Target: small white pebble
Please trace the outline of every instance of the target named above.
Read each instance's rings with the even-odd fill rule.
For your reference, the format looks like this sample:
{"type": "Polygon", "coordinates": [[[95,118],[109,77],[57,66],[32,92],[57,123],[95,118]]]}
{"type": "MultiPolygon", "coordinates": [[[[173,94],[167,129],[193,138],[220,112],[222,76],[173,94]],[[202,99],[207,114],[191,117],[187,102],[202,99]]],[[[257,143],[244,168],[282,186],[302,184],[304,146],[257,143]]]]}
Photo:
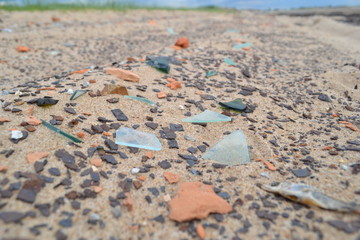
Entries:
{"type": "Polygon", "coordinates": [[[344,165],[341,165],[341,168],[344,170],[348,170],[348,166],[344,165]]]}
{"type": "Polygon", "coordinates": [[[140,172],[140,169],[138,168],[132,168],[131,170],[131,174],[136,174],[140,172]]]}
{"type": "Polygon", "coordinates": [[[181,105],[179,105],[179,109],[181,110],[185,110],[185,107],[181,105]]]}
{"type": "Polygon", "coordinates": [[[68,89],[67,93],[71,95],[74,93],[73,89],[68,89]]]}

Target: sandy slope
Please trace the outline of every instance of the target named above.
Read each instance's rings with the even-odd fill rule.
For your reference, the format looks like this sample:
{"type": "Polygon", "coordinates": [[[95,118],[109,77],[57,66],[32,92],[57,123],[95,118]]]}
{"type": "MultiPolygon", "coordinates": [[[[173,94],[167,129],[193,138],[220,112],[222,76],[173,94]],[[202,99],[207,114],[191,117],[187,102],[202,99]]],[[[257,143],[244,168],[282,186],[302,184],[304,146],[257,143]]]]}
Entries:
{"type": "MultiPolygon", "coordinates": [[[[208,239],[358,239],[360,232],[359,215],[333,212],[297,204],[261,190],[256,184],[288,181],[309,183],[331,196],[342,200],[360,202],[360,176],[350,164],[359,164],[360,152],[347,149],[349,140],[360,140],[359,132],[348,128],[340,121],[347,121],[360,128],[360,96],[359,92],[360,72],[360,54],[358,40],[359,28],[335,22],[324,17],[294,18],[256,12],[243,12],[231,14],[215,14],[195,12],[132,11],[125,14],[114,12],[68,12],[16,13],[0,12],[0,29],[9,28],[14,32],[0,32],[0,85],[8,91],[20,83],[20,91],[36,94],[35,96],[3,95],[0,99],[10,104],[0,111],[0,116],[12,120],[0,126],[0,165],[9,166],[7,173],[0,173],[1,191],[8,190],[10,183],[25,182],[24,178],[15,179],[16,171],[33,172],[34,167],[25,160],[29,151],[45,151],[49,153],[47,165],[41,175],[50,176],[48,169],[55,166],[62,174],[40,190],[33,205],[15,199],[19,190],[14,190],[12,196],[0,199],[1,211],[35,211],[36,217],[27,216],[21,223],[0,224],[0,236],[7,238],[52,239],[55,235],[60,240],[62,234],[71,239],[197,239],[195,224],[203,224],[208,239]],[[15,145],[9,139],[9,128],[25,129],[19,124],[26,119],[28,104],[19,102],[50,95],[60,102],[48,108],[35,107],[34,115],[48,121],[55,115],[64,117],[63,123],[58,127],[74,135],[83,129],[99,124],[98,117],[105,117],[128,127],[139,124],[138,130],[154,133],[161,141],[164,149],[154,153],[154,159],[143,160],[146,150],[134,152],[124,146],[118,149],[130,157],[124,160],[117,154],[113,154],[119,165],[105,163],[99,168],[109,176],[89,185],[100,185],[104,190],[93,198],[72,200],[64,195],[73,190],[81,192],[94,186],[81,186],[90,176],[82,173],[90,168],[88,150],[93,144],[105,146],[104,139],[114,140],[112,136],[85,134],[81,148],[68,144],[67,139],[57,135],[41,125],[24,140],[15,145]],[[169,219],[166,198],[175,196],[179,183],[171,185],[163,178],[164,169],[158,164],[166,159],[172,166],[166,170],[179,174],[180,182],[199,181],[211,184],[218,191],[229,195],[228,202],[235,207],[232,213],[179,224],[169,219]],[[251,159],[249,164],[220,169],[214,168],[211,161],[200,159],[193,167],[177,154],[190,154],[187,149],[207,144],[211,147],[228,133],[242,128],[247,137],[251,159]],[[106,100],[114,96],[91,97],[87,94],[74,101],[77,114],[72,115],[64,111],[64,107],[69,107],[69,95],[61,91],[70,89],[81,89],[81,84],[92,79],[97,81],[86,88],[95,92],[102,89],[104,84],[115,83],[127,86],[130,95],[140,95],[157,103],[157,111],[148,105],[121,98],[118,104],[110,104],[106,100]],[[205,127],[180,121],[189,112],[194,116],[202,111],[202,107],[219,113],[223,111],[216,101],[229,101],[239,97],[256,110],[245,114],[232,113],[233,121],[224,123],[210,123],[205,127]],[[130,193],[134,203],[134,211],[129,211],[118,198],[122,217],[115,219],[110,199],[125,190],[118,185],[124,180],[119,173],[134,181],[141,175],[147,176],[140,189],[131,188],[130,193]],[[169,74],[164,74],[146,65],[141,59],[149,55],[165,55],[184,60],[181,67],[173,65],[169,74]],[[59,149],[64,149],[74,156],[74,151],[82,151],[88,159],[76,158],[76,163],[84,167],[79,172],[69,171],[54,154],[59,149]],[[140,76],[140,83],[126,82],[104,73],[103,66],[113,66],[129,70],[140,76]],[[160,130],[171,123],[182,124],[185,131],[176,132],[179,148],[169,148],[167,140],[160,137],[160,130]],[[171,49],[179,35],[190,38],[190,48],[181,50],[171,49]],[[116,121],[109,109],[120,108],[130,120],[123,122],[116,121]],[[34,204],[51,204],[51,213],[49,217],[42,216],[34,204]],[[182,82],[182,89],[171,90],[166,86],[168,76],[182,82]],[[304,178],[296,177],[291,170],[308,168],[311,174],[304,178]],[[249,49],[234,50],[233,45],[247,41],[253,44],[249,49]],[[105,225],[88,223],[92,213],[98,214],[105,225]],[[72,185],[53,188],[57,183],[71,175],[72,185]],[[84,112],[92,113],[72,128],[67,125],[72,120],[84,116],[84,112]],[[100,66],[82,74],[67,74],[73,70],[80,70],[91,66],[100,66]],[[30,46],[31,52],[19,53],[14,49],[19,45],[30,46]],[[144,123],[151,119],[160,126],[155,130],[146,127],[144,123]],[[72,218],[72,227],[64,228],[59,222],[68,218],[72,218]],[[29,228],[39,224],[48,224],[39,228],[40,233],[37,237],[29,228]],[[143,174],[134,175],[129,172],[135,166],[146,170],[143,174]],[[57,86],[55,91],[35,91],[42,86],[57,86]],[[276,171],[271,171],[259,159],[267,160],[276,167],[276,171]],[[339,220],[348,228],[334,227],[328,221],[339,220]],[[217,70],[219,74],[209,79],[204,76],[208,70],[217,70]],[[168,92],[167,99],[157,99],[156,91],[168,92]],[[236,62],[236,67],[224,64],[224,58],[229,58],[236,62]],[[166,220],[162,223],[156,222],[153,218],[160,215],[166,220]],[[327,95],[332,102],[319,100],[321,94],[327,95]],[[14,149],[14,153],[6,158],[4,150],[14,149]],[[185,135],[194,136],[195,143],[184,139],[185,135]],[[170,27],[178,34],[171,36],[166,29],[170,27]],[[159,197],[147,189],[158,188],[159,197]],[[60,18],[61,22],[52,22],[52,16],[60,18]],[[15,108],[23,110],[17,113],[9,111],[15,108]],[[74,202],[80,202],[80,209],[76,209],[74,202]],[[151,203],[145,200],[146,195],[152,199],[151,203]],[[131,56],[137,61],[126,61],[131,56]],[[88,207],[91,213],[82,213],[88,207]]],[[[202,154],[199,150],[193,155],[199,158],[202,154]]],[[[100,150],[95,156],[103,154],[100,150]]]]}

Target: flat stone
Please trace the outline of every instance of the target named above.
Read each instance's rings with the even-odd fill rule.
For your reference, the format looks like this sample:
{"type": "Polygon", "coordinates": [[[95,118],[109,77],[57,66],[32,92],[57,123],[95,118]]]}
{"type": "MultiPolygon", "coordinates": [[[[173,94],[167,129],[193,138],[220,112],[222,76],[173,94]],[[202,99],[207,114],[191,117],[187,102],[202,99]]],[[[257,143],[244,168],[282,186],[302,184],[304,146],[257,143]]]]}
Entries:
{"type": "Polygon", "coordinates": [[[167,161],[165,160],[162,161],[157,164],[163,169],[167,169],[171,168],[171,164],[167,161]]]}
{"type": "Polygon", "coordinates": [[[0,212],[0,218],[3,222],[7,223],[18,222],[20,221],[28,215],[25,213],[14,211],[2,211],[4,212],[0,212]]]}
{"type": "Polygon", "coordinates": [[[291,169],[292,173],[297,177],[307,177],[311,175],[311,173],[308,168],[303,168],[305,169],[291,169]]]}
{"type": "Polygon", "coordinates": [[[320,94],[318,97],[319,100],[327,102],[332,102],[329,96],[325,94],[320,94]]]}
{"type": "Polygon", "coordinates": [[[111,110],[111,111],[115,117],[118,121],[128,121],[128,117],[119,109],[115,109],[111,110]]]}
{"type": "Polygon", "coordinates": [[[159,125],[159,124],[151,122],[146,122],[145,125],[153,130],[156,130],[159,125]]]}
{"type": "Polygon", "coordinates": [[[76,112],[73,108],[67,107],[65,107],[64,110],[65,112],[75,115],[76,113],[76,112]]]}
{"type": "Polygon", "coordinates": [[[180,185],[176,195],[173,199],[169,201],[168,205],[170,211],[169,218],[178,222],[189,221],[195,219],[203,219],[207,217],[210,213],[218,213],[223,214],[228,213],[232,211],[232,207],[225,200],[220,197],[216,195],[212,187],[199,182],[185,182],[180,185]]]}

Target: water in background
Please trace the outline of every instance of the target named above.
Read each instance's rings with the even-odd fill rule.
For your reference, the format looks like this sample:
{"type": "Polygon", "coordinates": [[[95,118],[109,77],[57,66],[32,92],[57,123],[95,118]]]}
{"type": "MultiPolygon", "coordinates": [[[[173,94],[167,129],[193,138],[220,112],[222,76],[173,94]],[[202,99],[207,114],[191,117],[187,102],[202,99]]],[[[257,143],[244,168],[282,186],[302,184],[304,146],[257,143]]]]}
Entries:
{"type": "Polygon", "coordinates": [[[0,0],[0,5],[5,4],[21,4],[19,5],[34,4],[59,3],[92,4],[97,5],[114,3],[125,4],[133,4],[141,6],[158,7],[196,7],[213,6],[229,8],[246,9],[260,9],[264,10],[271,9],[285,9],[307,7],[318,7],[341,6],[360,6],[360,0],[316,0],[318,1],[310,0],[299,0],[301,1],[293,0],[169,0],[134,0],[130,1],[118,0],[0,0]]]}

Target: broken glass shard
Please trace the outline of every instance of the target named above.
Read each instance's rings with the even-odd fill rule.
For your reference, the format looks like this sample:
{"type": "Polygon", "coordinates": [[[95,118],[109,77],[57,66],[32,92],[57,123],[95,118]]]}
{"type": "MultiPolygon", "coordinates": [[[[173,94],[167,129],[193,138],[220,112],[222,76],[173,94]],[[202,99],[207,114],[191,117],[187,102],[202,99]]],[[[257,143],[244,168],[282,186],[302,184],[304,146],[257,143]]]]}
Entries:
{"type": "Polygon", "coordinates": [[[164,57],[157,57],[147,56],[146,59],[146,63],[152,67],[156,68],[157,69],[162,72],[167,73],[169,73],[170,69],[169,60],[164,57]]]}
{"type": "Polygon", "coordinates": [[[227,33],[240,33],[240,30],[236,29],[228,29],[224,32],[227,33]]]}
{"type": "Polygon", "coordinates": [[[173,57],[165,56],[158,56],[160,57],[152,56],[147,56],[146,59],[146,63],[151,66],[163,72],[168,73],[170,69],[170,64],[178,65],[178,66],[182,65],[182,62],[173,57]]]}
{"type": "Polygon", "coordinates": [[[209,110],[205,110],[205,111],[197,115],[183,119],[182,120],[183,122],[200,123],[216,122],[227,121],[231,121],[231,118],[222,114],[214,112],[209,110]]]}
{"type": "Polygon", "coordinates": [[[276,186],[268,185],[262,185],[261,188],[269,192],[277,193],[288,199],[308,205],[313,205],[325,209],[343,212],[360,212],[360,206],[353,203],[349,203],[334,199],[327,195],[319,191],[313,186],[301,183],[283,182],[276,186]]]}
{"type": "Polygon", "coordinates": [[[70,100],[75,100],[76,99],[87,92],[89,90],[76,90],[72,95],[70,98],[70,100]]]}
{"type": "Polygon", "coordinates": [[[147,99],[142,97],[130,96],[123,96],[126,98],[135,100],[143,102],[148,104],[152,106],[156,105],[155,104],[155,103],[147,99]]]}
{"type": "Polygon", "coordinates": [[[214,70],[210,70],[212,71],[208,71],[206,74],[207,79],[209,77],[214,76],[218,74],[217,71],[214,70]]]}
{"type": "Polygon", "coordinates": [[[228,58],[224,58],[224,62],[230,65],[236,65],[236,63],[230,59],[228,58]]]}
{"type": "Polygon", "coordinates": [[[223,107],[235,110],[241,111],[245,110],[247,106],[243,103],[242,99],[239,98],[232,101],[228,102],[219,102],[219,104],[223,107]]]}
{"type": "Polygon", "coordinates": [[[234,46],[235,49],[239,49],[251,46],[253,44],[251,43],[242,43],[244,44],[239,44],[234,46]]]}
{"type": "Polygon", "coordinates": [[[160,142],[157,137],[153,134],[148,133],[135,130],[131,128],[122,127],[117,131],[116,132],[116,139],[115,143],[119,145],[122,145],[132,147],[141,148],[145,149],[158,151],[162,149],[162,146],[160,142]]]}
{"type": "Polygon", "coordinates": [[[222,164],[230,165],[245,164],[249,162],[250,158],[246,141],[246,135],[240,130],[238,130],[227,136],[206,152],[202,157],[203,159],[207,159],[215,161],[222,164]]]}
{"type": "Polygon", "coordinates": [[[113,94],[128,95],[128,92],[126,87],[124,86],[112,84],[106,84],[104,88],[102,89],[101,94],[103,96],[111,94],[113,94]]]}
{"type": "Polygon", "coordinates": [[[175,35],[175,33],[173,29],[174,28],[167,28],[168,33],[171,35],[175,35]]]}
{"type": "Polygon", "coordinates": [[[43,125],[59,134],[63,135],[64,136],[72,141],[76,143],[82,143],[84,142],[75,137],[55,127],[49,123],[41,119],[39,120],[41,120],[43,125]]]}

